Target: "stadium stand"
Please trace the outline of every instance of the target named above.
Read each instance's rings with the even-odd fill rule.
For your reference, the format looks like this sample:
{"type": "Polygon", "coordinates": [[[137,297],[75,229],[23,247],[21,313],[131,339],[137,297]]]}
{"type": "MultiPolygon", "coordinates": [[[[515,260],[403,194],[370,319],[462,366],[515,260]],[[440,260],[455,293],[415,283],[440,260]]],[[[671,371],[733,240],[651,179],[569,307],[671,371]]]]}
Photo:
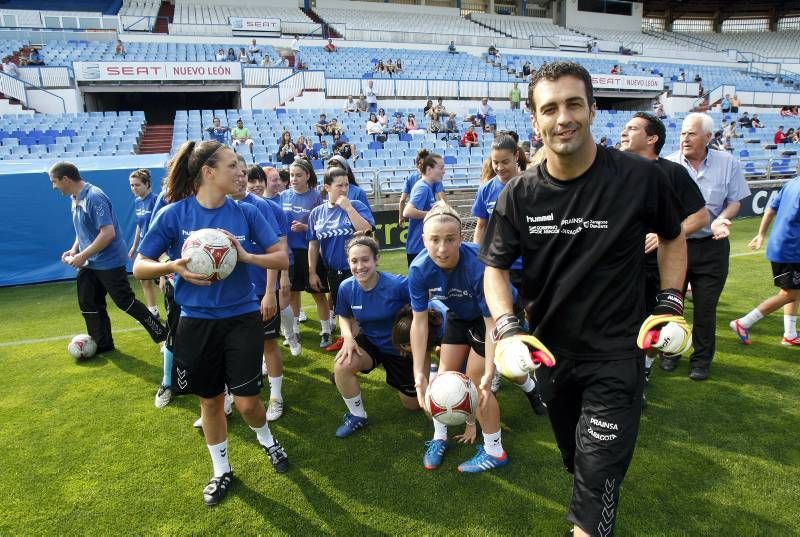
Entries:
{"type": "Polygon", "coordinates": [[[576,35],[568,29],[553,24],[551,20],[538,18],[511,16],[495,15],[479,13],[474,13],[469,16],[473,20],[484,24],[496,30],[517,38],[527,39],[531,36],[546,36],[551,37],[561,35],[576,35]]]}
{"type": "Polygon", "coordinates": [[[427,14],[402,14],[395,12],[365,11],[352,9],[328,8],[319,7],[315,11],[339,33],[344,33],[347,28],[362,30],[373,30],[377,28],[388,31],[412,33],[434,33],[448,35],[458,35],[496,37],[502,37],[502,35],[492,30],[474,23],[462,17],[449,15],[427,14]]]}
{"type": "Polygon", "coordinates": [[[124,0],[123,5],[120,10],[118,15],[123,16],[157,17],[161,3],[160,1],[152,0],[124,0]]]}

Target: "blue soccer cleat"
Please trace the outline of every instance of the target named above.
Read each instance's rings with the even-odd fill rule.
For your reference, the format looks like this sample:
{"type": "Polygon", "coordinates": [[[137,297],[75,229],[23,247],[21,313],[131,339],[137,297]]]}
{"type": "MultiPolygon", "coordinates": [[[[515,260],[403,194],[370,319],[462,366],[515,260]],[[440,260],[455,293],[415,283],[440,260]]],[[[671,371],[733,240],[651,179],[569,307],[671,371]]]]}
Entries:
{"type": "Polygon", "coordinates": [[[444,455],[448,447],[448,442],[445,440],[435,439],[425,443],[427,450],[423,458],[423,465],[426,470],[433,470],[438,468],[442,464],[444,455]]]}
{"type": "Polygon", "coordinates": [[[341,438],[345,438],[353,434],[359,429],[368,425],[368,419],[365,417],[359,417],[347,412],[344,416],[344,422],[336,429],[336,437],[341,438]]]}
{"type": "Polygon", "coordinates": [[[508,464],[508,458],[506,453],[504,451],[501,457],[495,457],[488,454],[485,450],[483,445],[478,446],[476,455],[471,459],[458,466],[458,471],[464,473],[476,473],[501,467],[508,464]]]}

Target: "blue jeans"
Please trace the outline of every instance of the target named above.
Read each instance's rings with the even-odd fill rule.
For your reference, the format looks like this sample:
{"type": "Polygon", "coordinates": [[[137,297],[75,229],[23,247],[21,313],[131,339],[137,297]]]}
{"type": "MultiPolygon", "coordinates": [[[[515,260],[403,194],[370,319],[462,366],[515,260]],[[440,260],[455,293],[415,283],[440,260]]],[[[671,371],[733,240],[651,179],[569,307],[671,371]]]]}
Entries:
{"type": "Polygon", "coordinates": [[[377,103],[368,103],[368,112],[371,113],[377,113],[378,110],[377,103]]]}

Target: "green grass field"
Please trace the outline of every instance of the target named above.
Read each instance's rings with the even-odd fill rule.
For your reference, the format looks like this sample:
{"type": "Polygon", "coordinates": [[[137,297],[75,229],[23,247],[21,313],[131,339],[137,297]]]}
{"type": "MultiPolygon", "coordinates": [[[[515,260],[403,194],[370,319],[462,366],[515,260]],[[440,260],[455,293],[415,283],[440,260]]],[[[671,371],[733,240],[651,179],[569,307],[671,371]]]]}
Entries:
{"type": "MultiPolygon", "coordinates": [[[[333,355],[317,350],[319,324],[313,318],[304,327],[302,356],[285,356],[284,396],[288,411],[271,428],[290,454],[291,470],[280,477],[272,469],[252,433],[236,413],[230,420],[231,460],[238,478],[224,504],[209,510],[200,495],[212,471],[202,435],[191,426],[199,411],[195,397],[176,398],[166,409],[154,409],[153,396],[162,374],[159,350],[133,320],[110,306],[116,337],[117,351],[81,364],[69,358],[65,349],[69,335],[86,331],[76,303],[74,282],[0,289],[0,444],[2,450],[0,535],[80,534],[375,535],[507,535],[560,536],[569,527],[564,518],[571,491],[571,477],[563,471],[548,421],[534,416],[521,392],[506,383],[498,395],[502,407],[504,443],[512,462],[503,469],[480,475],[459,475],[455,467],[473,454],[474,447],[452,446],[441,469],[429,473],[421,468],[421,455],[432,428],[421,414],[404,411],[379,370],[361,380],[371,426],[350,439],[338,440],[333,434],[344,412],[343,401],[327,379],[333,355]]],[[[770,268],[762,253],[751,255],[746,245],[758,227],[755,219],[735,223],[730,276],[719,307],[718,352],[708,382],[689,381],[686,360],[671,375],[655,368],[635,456],[622,490],[618,536],[661,535],[797,535],[800,516],[800,349],[781,347],[782,319],[778,312],[755,326],[752,347],[740,347],[727,326],[728,319],[744,314],[772,292],[770,268]]],[[[405,271],[405,253],[385,253],[383,270],[405,271]]]]}

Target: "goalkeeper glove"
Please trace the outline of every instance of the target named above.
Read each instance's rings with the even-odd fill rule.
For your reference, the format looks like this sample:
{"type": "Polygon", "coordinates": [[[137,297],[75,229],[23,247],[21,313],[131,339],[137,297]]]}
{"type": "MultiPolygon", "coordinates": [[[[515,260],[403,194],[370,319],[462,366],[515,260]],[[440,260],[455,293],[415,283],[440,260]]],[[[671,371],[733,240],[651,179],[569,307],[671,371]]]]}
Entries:
{"type": "Polygon", "coordinates": [[[669,354],[682,354],[690,349],[692,341],[690,328],[683,317],[683,296],[677,289],[667,289],[661,291],[657,296],[657,303],[652,314],[645,320],[640,329],[637,340],[637,346],[643,350],[656,349],[669,354]]]}
{"type": "Polygon", "coordinates": [[[555,358],[545,345],[535,337],[526,333],[522,328],[518,318],[511,314],[504,314],[498,320],[492,335],[495,342],[494,362],[499,372],[507,378],[515,378],[523,376],[536,369],[543,364],[552,368],[555,364],[555,358]]]}

